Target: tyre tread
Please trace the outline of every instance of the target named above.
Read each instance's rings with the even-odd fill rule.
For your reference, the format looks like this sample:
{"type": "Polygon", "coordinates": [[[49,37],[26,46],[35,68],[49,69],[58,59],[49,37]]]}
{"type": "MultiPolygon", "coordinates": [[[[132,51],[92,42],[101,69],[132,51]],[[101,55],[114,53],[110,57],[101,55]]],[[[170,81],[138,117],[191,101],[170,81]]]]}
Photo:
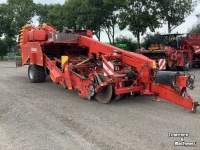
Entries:
{"type": "Polygon", "coordinates": [[[35,83],[40,83],[45,81],[46,80],[46,76],[45,71],[43,66],[33,65],[29,65],[28,72],[28,77],[29,75],[29,70],[32,69],[33,69],[33,73],[34,71],[33,75],[33,79],[32,79],[29,77],[30,82],[35,83]]]}

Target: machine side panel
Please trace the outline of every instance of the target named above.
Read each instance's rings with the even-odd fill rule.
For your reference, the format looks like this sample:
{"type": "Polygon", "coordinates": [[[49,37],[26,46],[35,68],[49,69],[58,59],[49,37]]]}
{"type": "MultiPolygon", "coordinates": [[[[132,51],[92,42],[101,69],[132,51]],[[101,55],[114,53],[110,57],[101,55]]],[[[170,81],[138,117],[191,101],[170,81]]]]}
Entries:
{"type": "Polygon", "coordinates": [[[29,52],[27,44],[26,44],[22,46],[21,47],[20,51],[21,49],[21,60],[22,62],[21,61],[23,67],[29,58],[29,52]]]}
{"type": "Polygon", "coordinates": [[[30,60],[30,64],[35,64],[41,66],[43,66],[43,55],[40,44],[39,42],[28,42],[21,47],[22,65],[24,65],[28,60],[29,58],[30,60]]]}

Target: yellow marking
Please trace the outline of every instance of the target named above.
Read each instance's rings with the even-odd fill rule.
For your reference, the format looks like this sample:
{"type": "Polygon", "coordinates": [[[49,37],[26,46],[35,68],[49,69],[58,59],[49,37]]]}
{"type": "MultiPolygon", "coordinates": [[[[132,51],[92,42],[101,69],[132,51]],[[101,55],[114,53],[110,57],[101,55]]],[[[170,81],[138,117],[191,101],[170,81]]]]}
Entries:
{"type": "Polygon", "coordinates": [[[85,60],[77,64],[77,66],[81,65],[90,60],[88,59],[85,60]]]}
{"type": "Polygon", "coordinates": [[[67,60],[68,62],[68,56],[63,56],[61,57],[62,67],[67,60]]]}
{"type": "Polygon", "coordinates": [[[156,62],[154,60],[153,63],[152,68],[156,69],[157,67],[156,66],[156,62]]]}
{"type": "Polygon", "coordinates": [[[36,63],[38,64],[37,65],[42,66],[44,65],[40,64],[36,63]]]}
{"type": "Polygon", "coordinates": [[[53,78],[53,77],[50,76],[50,77],[53,81],[54,83],[55,81],[53,78]]]}
{"type": "Polygon", "coordinates": [[[29,23],[28,25],[27,23],[26,25],[22,27],[22,29],[26,29],[30,27],[29,23]]]}
{"type": "Polygon", "coordinates": [[[158,50],[160,48],[158,47],[150,47],[149,50],[158,50]]]}
{"type": "Polygon", "coordinates": [[[48,25],[44,23],[45,24],[42,24],[41,28],[43,29],[48,25]]]}
{"type": "MultiPolygon", "coordinates": [[[[21,65],[24,66],[27,61],[26,61],[21,65]]],[[[31,61],[30,64],[32,64],[31,61]]]]}

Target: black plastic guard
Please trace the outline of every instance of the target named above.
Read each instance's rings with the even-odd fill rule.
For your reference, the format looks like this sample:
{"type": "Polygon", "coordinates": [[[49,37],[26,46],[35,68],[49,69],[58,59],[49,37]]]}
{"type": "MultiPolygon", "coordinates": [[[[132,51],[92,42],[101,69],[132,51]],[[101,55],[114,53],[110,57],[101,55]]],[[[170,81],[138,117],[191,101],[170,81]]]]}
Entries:
{"type": "Polygon", "coordinates": [[[179,74],[178,72],[166,71],[158,71],[156,74],[155,78],[155,82],[158,83],[166,85],[171,85],[169,86],[174,87],[174,85],[176,81],[176,76],[180,75],[179,74]]]}

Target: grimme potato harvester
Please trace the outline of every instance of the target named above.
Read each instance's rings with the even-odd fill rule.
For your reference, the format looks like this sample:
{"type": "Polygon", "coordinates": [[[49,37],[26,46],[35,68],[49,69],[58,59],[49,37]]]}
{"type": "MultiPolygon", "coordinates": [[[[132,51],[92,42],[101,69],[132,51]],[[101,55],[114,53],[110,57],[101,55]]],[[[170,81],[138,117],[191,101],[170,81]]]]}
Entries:
{"type": "Polygon", "coordinates": [[[170,34],[158,35],[158,40],[156,44],[152,44],[149,48],[148,50],[147,50],[143,48],[140,49],[139,52],[140,53],[151,59],[155,60],[157,64],[157,68],[160,70],[170,70],[168,69],[187,71],[192,67],[198,65],[200,68],[200,34],[192,33],[182,34],[176,33],[174,34],[170,34]]]}
{"type": "Polygon", "coordinates": [[[27,25],[23,26],[19,32],[18,45],[21,52],[21,67],[29,63],[28,72],[28,77],[32,83],[44,82],[48,74],[54,83],[62,85],[65,89],[78,91],[77,92],[80,97],[91,99],[95,99],[101,103],[107,103],[113,100],[120,100],[126,95],[142,95],[155,96],[155,100],[161,98],[181,106],[195,112],[199,103],[193,100],[186,91],[187,88],[194,89],[194,81],[191,74],[186,73],[163,71],[158,71],[156,67],[156,62],[141,54],[126,51],[108,44],[103,43],[92,38],[92,30],[70,30],[66,29],[59,33],[53,26],[44,23],[38,27],[27,25]]]}

